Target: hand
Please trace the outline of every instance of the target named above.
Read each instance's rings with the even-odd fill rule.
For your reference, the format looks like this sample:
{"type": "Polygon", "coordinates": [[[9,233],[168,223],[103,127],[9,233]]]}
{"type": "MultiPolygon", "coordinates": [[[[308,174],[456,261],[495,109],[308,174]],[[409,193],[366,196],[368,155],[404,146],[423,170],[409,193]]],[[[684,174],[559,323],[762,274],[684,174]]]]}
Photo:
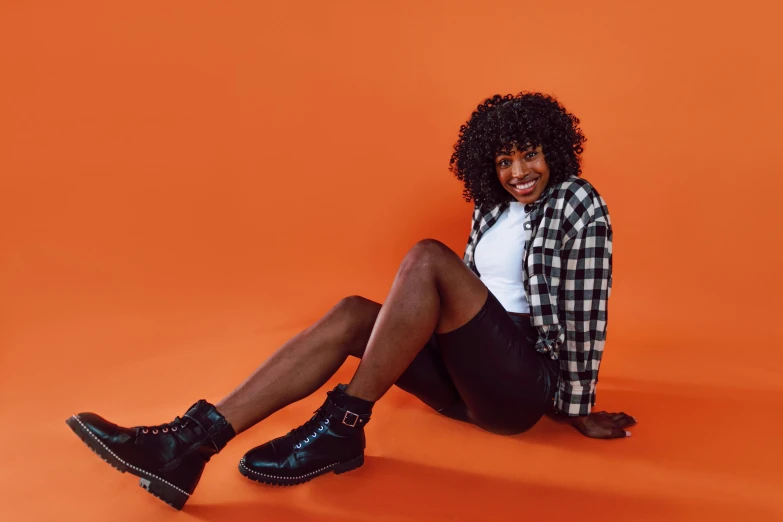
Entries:
{"type": "Polygon", "coordinates": [[[631,436],[631,432],[624,429],[638,424],[633,417],[624,413],[608,413],[603,411],[591,413],[585,416],[571,417],[571,424],[583,434],[588,437],[604,439],[623,438],[631,436]]]}

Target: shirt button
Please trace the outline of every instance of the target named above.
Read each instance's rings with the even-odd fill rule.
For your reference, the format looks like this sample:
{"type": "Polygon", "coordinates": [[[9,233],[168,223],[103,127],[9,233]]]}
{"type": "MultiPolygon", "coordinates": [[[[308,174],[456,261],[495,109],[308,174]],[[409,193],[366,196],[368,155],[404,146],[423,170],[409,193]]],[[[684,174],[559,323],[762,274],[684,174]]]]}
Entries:
{"type": "Polygon", "coordinates": [[[526,223],[525,222],[524,227],[526,230],[530,230],[531,229],[531,225],[530,223],[526,223]]]}

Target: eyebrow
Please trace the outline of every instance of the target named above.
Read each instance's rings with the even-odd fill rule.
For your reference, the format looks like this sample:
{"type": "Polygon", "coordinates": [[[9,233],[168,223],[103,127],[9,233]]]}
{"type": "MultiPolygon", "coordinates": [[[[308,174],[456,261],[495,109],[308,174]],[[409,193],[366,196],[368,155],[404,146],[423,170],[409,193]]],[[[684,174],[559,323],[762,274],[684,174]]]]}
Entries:
{"type": "MultiPolygon", "coordinates": [[[[515,154],[514,150],[506,152],[502,151],[497,152],[495,155],[496,158],[502,156],[509,156],[515,154]]],[[[536,151],[536,147],[529,146],[520,150],[518,147],[517,150],[521,153],[535,152],[536,151]]]]}
{"type": "MultiPolygon", "coordinates": [[[[533,145],[528,142],[521,147],[517,144],[517,151],[524,153],[530,152],[531,151],[535,151],[537,147],[533,145]]],[[[502,148],[500,151],[496,152],[495,156],[512,155],[514,154],[514,151],[510,150],[506,153],[502,148]]]]}

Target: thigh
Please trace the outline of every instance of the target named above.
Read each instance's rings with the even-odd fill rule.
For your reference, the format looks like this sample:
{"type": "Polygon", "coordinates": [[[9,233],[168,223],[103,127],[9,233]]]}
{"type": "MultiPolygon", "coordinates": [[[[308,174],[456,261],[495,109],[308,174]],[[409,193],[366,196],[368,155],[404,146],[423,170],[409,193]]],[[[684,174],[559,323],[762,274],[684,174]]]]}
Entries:
{"type": "Polygon", "coordinates": [[[479,311],[467,323],[452,331],[435,335],[443,363],[456,389],[467,407],[471,419],[480,426],[491,431],[506,433],[518,433],[532,427],[546,411],[551,411],[557,379],[556,362],[534,350],[536,336],[534,328],[528,324],[517,325],[494,295],[488,291],[487,299],[479,311]]]}

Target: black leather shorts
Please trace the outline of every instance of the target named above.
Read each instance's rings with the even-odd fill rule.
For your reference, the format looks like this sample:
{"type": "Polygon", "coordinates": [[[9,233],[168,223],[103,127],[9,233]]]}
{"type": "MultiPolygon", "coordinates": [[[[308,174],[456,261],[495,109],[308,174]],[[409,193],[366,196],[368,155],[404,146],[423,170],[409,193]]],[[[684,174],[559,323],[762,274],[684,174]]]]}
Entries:
{"type": "Polygon", "coordinates": [[[395,385],[417,397],[440,413],[456,419],[474,423],[482,428],[499,433],[518,433],[529,429],[546,413],[552,411],[559,370],[557,362],[535,350],[536,331],[526,318],[510,315],[489,290],[487,300],[477,314],[464,325],[450,332],[433,335],[395,385]]]}

